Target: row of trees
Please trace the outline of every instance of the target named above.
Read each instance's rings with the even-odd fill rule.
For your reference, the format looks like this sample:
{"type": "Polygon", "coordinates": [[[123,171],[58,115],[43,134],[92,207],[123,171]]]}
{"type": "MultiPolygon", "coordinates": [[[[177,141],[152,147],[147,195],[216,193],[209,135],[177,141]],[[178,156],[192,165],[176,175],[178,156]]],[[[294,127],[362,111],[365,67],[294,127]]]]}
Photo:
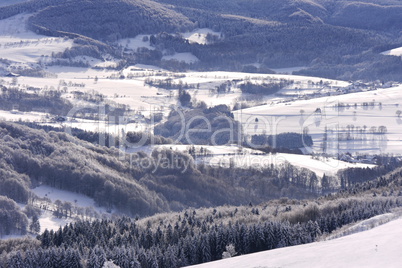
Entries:
{"type": "Polygon", "coordinates": [[[345,225],[384,213],[402,205],[402,199],[396,196],[363,198],[348,196],[350,198],[327,199],[321,200],[319,205],[296,205],[293,211],[290,200],[282,203],[283,211],[274,210],[275,215],[269,214],[273,210],[269,206],[220,208],[206,211],[199,210],[187,211],[167,216],[163,219],[159,216],[137,221],[125,217],[113,220],[84,221],[68,225],[56,231],[46,231],[38,237],[40,247],[35,239],[27,243],[24,239],[19,243],[25,243],[25,248],[17,251],[18,241],[12,246],[0,243],[5,252],[0,258],[0,266],[5,267],[13,267],[20,265],[28,267],[102,267],[109,260],[120,267],[182,267],[217,260],[237,254],[242,255],[261,251],[313,242],[323,234],[328,234],[345,225]],[[242,221],[243,213],[247,214],[248,221],[242,221]],[[277,219],[275,220],[262,220],[263,216],[277,219]]]}
{"type": "Polygon", "coordinates": [[[288,86],[293,84],[293,81],[285,80],[283,80],[278,83],[269,83],[255,84],[250,82],[246,82],[246,83],[240,85],[240,90],[241,88],[242,93],[254,94],[263,95],[269,95],[277,93],[280,90],[288,86]]]}
{"type": "Polygon", "coordinates": [[[5,110],[12,110],[17,107],[19,111],[31,111],[34,109],[41,109],[46,110],[50,113],[55,114],[67,114],[68,111],[71,110],[72,106],[69,102],[61,98],[62,91],[56,90],[49,90],[42,92],[37,92],[31,93],[19,88],[10,86],[11,87],[0,86],[1,91],[0,98],[0,109],[5,110]]]}
{"type": "Polygon", "coordinates": [[[304,135],[297,133],[283,133],[276,135],[253,135],[251,138],[251,144],[256,147],[259,148],[268,146],[275,149],[277,148],[296,149],[310,147],[313,145],[313,141],[310,135],[304,135]]]}
{"type": "Polygon", "coordinates": [[[195,89],[196,87],[197,86],[186,84],[188,83],[183,83],[180,79],[180,81],[176,83],[172,78],[162,79],[164,80],[158,79],[154,79],[148,78],[143,82],[147,85],[160,88],[171,90],[169,89],[195,89]]]}

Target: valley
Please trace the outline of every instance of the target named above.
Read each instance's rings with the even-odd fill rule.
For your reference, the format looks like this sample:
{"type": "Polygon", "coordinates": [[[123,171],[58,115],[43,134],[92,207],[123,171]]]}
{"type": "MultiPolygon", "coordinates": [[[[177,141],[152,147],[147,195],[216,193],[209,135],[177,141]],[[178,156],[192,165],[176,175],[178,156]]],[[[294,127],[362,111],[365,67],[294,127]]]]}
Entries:
{"type": "Polygon", "coordinates": [[[81,268],[152,267],[282,267],[395,266],[401,261],[395,249],[400,245],[391,238],[398,236],[402,202],[402,72],[401,5],[398,1],[272,0],[175,1],[167,0],[28,0],[8,0],[0,3],[0,267],[77,267],[81,268]]]}

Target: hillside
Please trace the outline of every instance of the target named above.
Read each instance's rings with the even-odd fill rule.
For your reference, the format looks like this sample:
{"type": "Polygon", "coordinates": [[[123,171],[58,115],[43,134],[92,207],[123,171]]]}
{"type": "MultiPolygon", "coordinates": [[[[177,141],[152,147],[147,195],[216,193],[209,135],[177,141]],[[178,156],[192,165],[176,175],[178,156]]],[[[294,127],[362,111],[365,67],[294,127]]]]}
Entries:
{"type": "Polygon", "coordinates": [[[146,33],[152,34],[165,31],[167,32],[184,31],[192,28],[192,23],[184,16],[149,0],[134,1],[130,0],[126,0],[112,1],[108,0],[86,1],[69,0],[49,7],[40,11],[32,17],[29,22],[31,29],[41,31],[49,31],[49,33],[57,32],[74,33],[100,40],[109,41],[115,41],[121,38],[134,37],[139,34],[146,33]]]}
{"type": "Polygon", "coordinates": [[[366,256],[372,265],[384,265],[388,267],[396,267],[400,260],[398,236],[400,232],[400,219],[369,231],[325,242],[311,243],[334,233],[338,234],[341,227],[364,225],[359,221],[367,219],[366,223],[373,223],[373,217],[387,213],[384,218],[401,206],[401,169],[375,181],[362,184],[350,189],[316,199],[298,200],[283,198],[255,206],[251,204],[237,207],[227,205],[213,208],[188,209],[178,213],[164,213],[137,220],[125,217],[90,221],[86,220],[70,224],[56,231],[45,231],[35,239],[29,238],[0,241],[0,249],[4,252],[0,257],[0,266],[8,265],[34,263],[40,267],[45,263],[51,267],[102,267],[108,259],[121,267],[181,267],[208,262],[200,267],[258,267],[258,265],[290,265],[290,267],[301,267],[309,265],[309,260],[316,267],[322,267],[323,263],[336,266],[349,262],[358,265],[367,263],[366,256]],[[241,256],[213,263],[222,257],[241,256]],[[244,256],[256,252],[260,253],[244,256]]]}
{"type": "Polygon", "coordinates": [[[247,268],[258,267],[295,267],[299,268],[306,267],[371,267],[375,268],[380,267],[398,267],[402,261],[402,257],[399,251],[402,245],[401,241],[395,238],[401,234],[402,230],[402,219],[398,219],[370,230],[340,238],[332,240],[303,245],[284,248],[237,257],[200,265],[190,266],[194,268],[226,268],[237,267],[247,268]]]}
{"type": "Polygon", "coordinates": [[[63,52],[52,54],[52,64],[64,64],[73,65],[73,57],[85,55],[101,59],[108,53],[122,61],[115,68],[120,68],[126,64],[145,64],[161,66],[171,70],[221,70],[241,71],[254,66],[257,72],[272,72],[271,68],[280,68],[302,66],[306,67],[302,74],[331,78],[371,80],[381,79],[401,81],[402,62],[400,58],[379,54],[384,51],[399,47],[401,42],[398,31],[402,24],[400,17],[401,5],[396,1],[371,1],[359,2],[326,0],[304,1],[285,0],[265,1],[260,0],[250,1],[241,0],[231,1],[192,1],[150,0],[132,1],[126,0],[76,1],[33,0],[0,8],[0,18],[7,19],[18,14],[27,13],[31,14],[26,26],[33,32],[46,35],[74,39],[74,47],[63,52]],[[204,35],[208,40],[202,43],[190,42],[186,39],[188,32],[196,32],[201,29],[207,29],[218,34],[204,35]],[[133,46],[129,44],[131,38],[140,46],[133,46]],[[121,46],[124,40],[128,42],[126,47],[121,46]]]}
{"type": "Polygon", "coordinates": [[[0,267],[104,268],[251,267],[400,267],[400,241],[402,209],[402,93],[402,0],[33,0],[5,0],[0,3],[0,267]]]}
{"type": "Polygon", "coordinates": [[[297,198],[314,196],[317,194],[311,189],[318,187],[318,180],[313,172],[286,164],[253,171],[195,165],[194,161],[189,154],[165,149],[155,151],[149,156],[142,152],[126,154],[115,148],[101,147],[78,139],[63,132],[36,130],[14,123],[0,122],[0,149],[4,157],[0,161],[0,194],[21,203],[28,203],[31,199],[30,187],[35,187],[43,184],[59,189],[79,193],[94,199],[96,203],[109,209],[116,209],[129,215],[151,215],[158,212],[177,211],[189,207],[208,207],[229,204],[237,205],[252,202],[258,203],[284,195],[297,198]],[[288,179],[285,171],[294,173],[293,181],[288,179]],[[232,176],[237,172],[237,178],[232,176]]]}

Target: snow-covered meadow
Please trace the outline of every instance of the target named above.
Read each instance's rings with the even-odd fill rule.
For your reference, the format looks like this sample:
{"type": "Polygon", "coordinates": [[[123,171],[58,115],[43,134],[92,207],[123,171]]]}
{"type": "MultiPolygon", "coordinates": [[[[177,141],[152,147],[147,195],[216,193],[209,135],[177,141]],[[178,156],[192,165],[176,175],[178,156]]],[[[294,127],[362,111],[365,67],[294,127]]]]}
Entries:
{"type": "Polygon", "coordinates": [[[4,20],[0,20],[0,58],[6,59],[17,63],[28,64],[43,62],[47,62],[53,53],[57,53],[65,51],[65,49],[73,47],[73,41],[69,39],[49,37],[40,35],[26,29],[26,22],[30,15],[31,14],[20,14],[4,20]]]}
{"type": "Polygon", "coordinates": [[[380,153],[400,153],[402,144],[402,123],[399,112],[402,101],[401,86],[386,88],[370,91],[323,97],[313,99],[279,103],[273,103],[243,110],[235,113],[235,118],[242,122],[244,130],[248,135],[263,134],[274,134],[286,132],[295,132],[302,133],[305,129],[313,138],[315,152],[322,152],[324,135],[327,134],[327,153],[335,154],[339,152],[380,153]]]}
{"type": "Polygon", "coordinates": [[[349,168],[371,168],[376,166],[373,164],[351,163],[328,157],[291,154],[282,153],[272,154],[262,154],[261,151],[241,147],[236,145],[226,146],[216,146],[194,145],[195,146],[183,145],[166,144],[164,145],[145,146],[137,148],[132,148],[127,150],[128,153],[143,151],[150,154],[155,150],[168,149],[175,150],[188,153],[189,149],[194,148],[196,152],[195,160],[199,163],[203,163],[207,165],[218,167],[228,167],[233,166],[241,168],[250,168],[261,169],[269,167],[272,165],[277,166],[287,163],[297,167],[309,169],[314,172],[317,176],[322,177],[324,174],[334,176],[339,170],[349,168]],[[198,153],[202,151],[205,152],[205,156],[198,153]]]}
{"type": "MultiPolygon", "coordinates": [[[[42,185],[31,190],[37,196],[41,198],[48,198],[54,204],[58,200],[62,202],[67,202],[71,203],[74,207],[89,211],[87,217],[89,218],[91,217],[90,213],[106,214],[108,213],[104,207],[97,206],[94,200],[82,194],[75,193],[68,191],[62,190],[52,187],[46,185],[42,185]]],[[[41,227],[41,233],[46,229],[55,231],[69,223],[77,220],[73,217],[56,217],[51,210],[49,206],[48,210],[42,210],[42,214],[39,218],[39,222],[41,227]]],[[[81,217],[83,215],[78,215],[81,217]]]]}
{"type": "Polygon", "coordinates": [[[216,32],[210,29],[206,28],[201,28],[203,29],[196,29],[193,31],[182,34],[183,37],[191,43],[206,44],[208,44],[208,40],[207,35],[214,36],[217,38],[220,38],[221,34],[220,32],[216,32]]]}

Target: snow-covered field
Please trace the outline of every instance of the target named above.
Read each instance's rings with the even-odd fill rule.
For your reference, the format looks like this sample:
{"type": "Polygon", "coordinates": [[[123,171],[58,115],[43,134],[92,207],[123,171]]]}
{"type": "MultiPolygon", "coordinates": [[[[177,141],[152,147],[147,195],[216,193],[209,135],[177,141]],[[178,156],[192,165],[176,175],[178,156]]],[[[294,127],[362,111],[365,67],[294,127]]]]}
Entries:
{"type": "Polygon", "coordinates": [[[63,52],[67,48],[72,47],[73,41],[68,39],[48,37],[36,34],[26,29],[26,22],[30,15],[28,14],[20,14],[4,20],[0,20],[0,58],[22,63],[37,63],[40,61],[47,62],[49,56],[53,53],[63,52]]]}
{"type": "Polygon", "coordinates": [[[402,102],[401,85],[393,88],[378,89],[378,90],[325,97],[307,100],[301,100],[292,102],[276,103],[245,109],[235,113],[235,118],[243,123],[243,127],[248,135],[263,134],[274,134],[286,132],[295,132],[302,133],[305,129],[313,137],[315,151],[322,151],[324,133],[327,129],[329,142],[327,152],[335,153],[340,152],[383,153],[400,153],[402,146],[402,121],[398,114],[402,102]],[[336,135],[341,132],[345,135],[344,140],[340,140],[336,135]],[[386,128],[384,134],[377,134],[381,126],[386,128]],[[336,109],[337,105],[344,106],[336,109]],[[348,132],[350,136],[346,137],[348,132]]]}
{"type": "MultiPolygon", "coordinates": [[[[74,207],[78,207],[86,209],[89,208],[93,208],[94,211],[100,214],[104,214],[107,213],[106,209],[102,207],[96,206],[95,202],[93,199],[81,194],[71,192],[54,188],[46,185],[42,185],[31,190],[39,197],[43,198],[45,197],[50,199],[53,203],[57,200],[64,202],[70,202],[74,207]]],[[[41,233],[46,229],[51,230],[57,230],[60,226],[62,227],[67,224],[76,220],[73,218],[68,218],[64,217],[60,218],[54,216],[52,211],[42,210],[42,214],[39,219],[39,222],[41,226],[41,233]]]]}
{"type": "MultiPolygon", "coordinates": [[[[229,167],[233,165],[237,167],[246,168],[252,167],[258,169],[266,168],[272,165],[280,165],[288,163],[297,167],[305,168],[315,172],[317,176],[322,177],[324,174],[329,175],[336,175],[337,172],[342,169],[359,167],[364,168],[368,167],[371,168],[375,165],[356,163],[350,163],[332,158],[320,157],[314,157],[307,155],[301,155],[280,153],[274,154],[261,154],[261,151],[254,150],[246,148],[242,148],[237,146],[213,146],[195,145],[194,147],[197,153],[200,152],[201,148],[207,151],[207,156],[200,156],[196,157],[196,160],[212,166],[229,167]]],[[[178,145],[169,144],[165,145],[146,146],[130,149],[126,152],[133,153],[131,152],[143,151],[149,154],[154,150],[167,149],[176,150],[182,152],[187,152],[193,146],[185,145],[178,145]]]]}
{"type": "MultiPolygon", "coordinates": [[[[338,143],[333,141],[327,144],[327,152],[334,154],[338,152],[399,153],[402,139],[400,126],[402,122],[397,114],[402,98],[400,91],[401,87],[382,89],[371,91],[324,97],[318,97],[334,93],[337,89],[349,86],[348,82],[309,77],[290,75],[271,75],[228,72],[191,72],[174,74],[158,69],[146,69],[139,67],[129,67],[121,73],[109,70],[97,70],[84,68],[52,66],[46,70],[55,74],[58,78],[43,78],[19,77],[17,82],[21,85],[31,86],[39,88],[59,88],[60,81],[71,82],[73,86],[69,86],[65,95],[74,104],[79,105],[71,96],[71,92],[77,91],[90,92],[98,92],[106,96],[107,100],[130,106],[135,112],[139,112],[146,116],[156,112],[166,115],[170,112],[169,106],[177,103],[176,97],[177,90],[170,91],[149,86],[144,83],[146,78],[163,79],[177,75],[174,81],[196,85],[196,89],[189,89],[193,102],[203,101],[209,106],[224,104],[231,106],[243,100],[247,97],[236,87],[232,88],[230,92],[222,94],[211,93],[211,89],[228,81],[237,80],[241,81],[245,79],[258,83],[266,79],[286,79],[295,81],[295,86],[281,90],[280,96],[270,95],[256,100],[261,105],[235,112],[235,118],[242,123],[247,135],[265,134],[274,134],[286,132],[296,132],[300,133],[306,129],[313,138],[315,143],[313,149],[317,152],[321,152],[323,145],[323,137],[325,130],[334,132],[328,137],[334,140],[334,136],[340,130],[346,133],[346,127],[353,136],[338,143]],[[316,98],[305,100],[300,100],[301,95],[319,93],[316,98]],[[382,135],[373,134],[382,126],[386,127],[387,132],[382,135]],[[318,87],[319,83],[328,84],[326,88],[318,87]],[[335,108],[335,106],[342,103],[347,107],[335,108]],[[119,79],[121,74],[125,75],[126,79],[119,79]],[[74,86],[78,84],[86,85],[83,87],[74,86]],[[317,113],[318,108],[321,112],[317,113]]],[[[4,78],[7,82],[11,83],[12,78],[4,78]]]]}
{"type": "Polygon", "coordinates": [[[209,34],[218,38],[220,38],[221,33],[220,32],[216,32],[210,29],[206,28],[201,28],[203,29],[197,29],[191,32],[188,32],[181,35],[191,43],[206,44],[208,43],[207,36],[209,34]]]}
{"type": "Polygon", "coordinates": [[[135,51],[139,48],[146,48],[151,50],[155,49],[150,45],[149,39],[149,35],[139,35],[134,38],[128,38],[120,39],[118,42],[119,45],[123,46],[123,48],[135,51]]]}
{"type": "Polygon", "coordinates": [[[36,194],[39,197],[45,197],[49,198],[52,202],[59,200],[65,202],[69,202],[78,206],[83,207],[95,207],[95,202],[93,199],[81,194],[75,193],[54,188],[49,186],[43,185],[40,186],[33,189],[32,188],[32,192],[36,194]]]}
{"type": "Polygon", "coordinates": [[[327,267],[325,268],[338,267],[355,267],[376,268],[381,267],[394,268],[401,267],[402,259],[402,254],[399,252],[402,247],[402,240],[400,239],[402,231],[402,219],[398,219],[367,231],[332,240],[278,249],[247,255],[217,261],[194,266],[190,267],[197,268],[231,268],[235,267],[248,268],[269,268],[273,267],[290,268],[294,267],[300,268],[327,267]]]}
{"type": "Polygon", "coordinates": [[[192,85],[199,85],[199,89],[191,90],[188,91],[195,100],[204,102],[209,106],[224,104],[232,106],[238,102],[247,99],[256,97],[246,94],[242,94],[239,88],[233,87],[230,92],[221,94],[211,94],[210,90],[226,82],[235,80],[239,81],[246,80],[255,83],[260,83],[265,80],[278,80],[283,79],[295,81],[295,87],[282,90],[278,93],[285,95],[279,97],[274,95],[258,96],[258,102],[264,102],[268,103],[273,102],[279,102],[291,98],[296,98],[301,95],[308,94],[318,91],[318,88],[313,87],[311,83],[318,83],[321,81],[335,87],[345,87],[349,85],[349,83],[344,81],[325,79],[314,77],[300,76],[280,74],[256,74],[237,72],[232,72],[217,71],[213,72],[191,72],[181,73],[186,76],[175,80],[192,85]]]}
{"type": "MultiPolygon", "coordinates": [[[[238,88],[235,88],[229,92],[224,94],[211,94],[210,90],[227,81],[249,79],[259,83],[262,79],[293,79],[297,84],[297,89],[286,89],[282,92],[285,97],[267,96],[259,100],[267,102],[278,101],[285,99],[287,94],[291,99],[302,91],[305,93],[310,93],[315,91],[308,85],[312,82],[316,83],[322,80],[340,87],[348,85],[347,82],[329,80],[325,79],[288,75],[270,75],[254,74],[231,72],[191,72],[174,74],[149,66],[131,66],[120,72],[103,69],[104,70],[73,67],[50,66],[45,70],[56,75],[55,78],[44,78],[22,77],[18,77],[18,84],[35,87],[42,89],[51,88],[55,89],[60,88],[60,81],[71,82],[73,86],[66,87],[69,94],[74,91],[91,92],[95,91],[105,95],[107,99],[121,104],[128,105],[132,109],[149,115],[153,110],[160,110],[166,114],[169,112],[169,106],[178,102],[174,96],[177,95],[177,90],[170,91],[149,86],[144,84],[145,79],[149,78],[160,79],[165,79],[175,75],[181,78],[173,78],[177,83],[180,81],[194,86],[199,85],[199,89],[192,89],[188,90],[191,95],[194,103],[197,101],[203,101],[209,106],[224,104],[232,106],[244,97],[238,88]],[[118,78],[123,74],[131,78],[122,79],[118,78]],[[85,87],[79,87],[73,85],[82,83],[85,87]],[[165,77],[160,74],[166,73],[165,77]]],[[[114,64],[114,60],[104,62],[88,57],[77,59],[88,63],[93,66],[101,64],[114,64]]],[[[11,82],[12,78],[4,78],[5,81],[11,82]]]]}
{"type": "Polygon", "coordinates": [[[10,111],[6,111],[0,110],[0,122],[1,120],[8,121],[28,121],[35,122],[33,121],[39,122],[43,122],[46,115],[45,113],[35,112],[28,112],[10,111]]]}
{"type": "Polygon", "coordinates": [[[71,218],[64,218],[66,217],[61,218],[55,217],[51,211],[43,211],[43,212],[39,219],[40,227],[40,233],[44,232],[46,229],[50,231],[51,230],[56,231],[61,227],[63,227],[68,224],[75,221],[71,218]]]}

